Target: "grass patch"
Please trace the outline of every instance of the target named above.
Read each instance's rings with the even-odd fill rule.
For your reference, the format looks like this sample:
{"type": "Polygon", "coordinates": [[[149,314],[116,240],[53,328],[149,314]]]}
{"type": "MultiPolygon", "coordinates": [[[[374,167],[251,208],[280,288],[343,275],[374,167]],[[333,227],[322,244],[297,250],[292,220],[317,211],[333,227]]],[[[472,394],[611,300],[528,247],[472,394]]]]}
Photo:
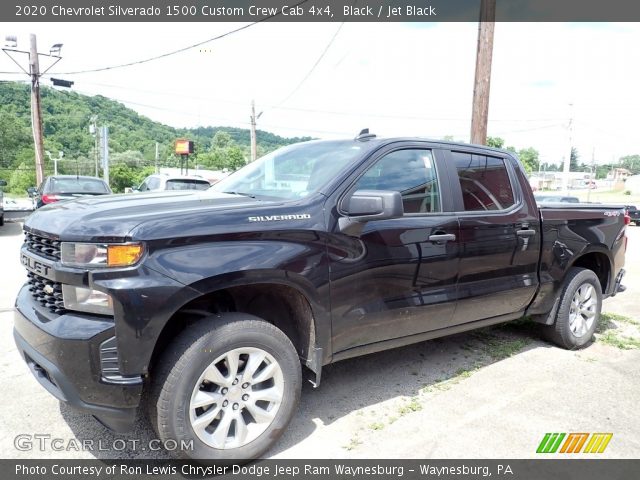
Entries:
{"type": "Polygon", "coordinates": [[[503,338],[492,336],[490,336],[484,340],[484,344],[483,349],[486,354],[496,361],[504,359],[512,356],[523,349],[529,343],[529,339],[521,339],[503,338]]]}
{"type": "Polygon", "coordinates": [[[609,330],[597,336],[598,341],[604,344],[608,345],[624,350],[636,349],[640,349],[640,339],[619,335],[613,331],[609,330]]]}
{"type": "Polygon", "coordinates": [[[475,369],[471,370],[463,368],[461,368],[456,371],[454,379],[462,379],[469,378],[475,371],[475,369]]]}
{"type": "Polygon", "coordinates": [[[593,357],[578,357],[580,358],[584,361],[588,363],[593,363],[597,362],[597,359],[593,357]]]}
{"type": "Polygon", "coordinates": [[[357,436],[352,437],[347,445],[343,446],[343,448],[349,451],[353,450],[363,443],[362,442],[357,436]]]}
{"type": "Polygon", "coordinates": [[[398,413],[401,417],[410,413],[419,411],[423,408],[419,401],[417,397],[413,397],[408,403],[399,407],[398,413]]]}
{"type": "Polygon", "coordinates": [[[600,318],[602,323],[607,323],[612,321],[629,324],[633,325],[640,326],[640,321],[634,319],[630,317],[614,313],[606,312],[602,312],[600,318]]]}
{"type": "Polygon", "coordinates": [[[452,386],[469,377],[473,375],[480,367],[476,366],[472,369],[464,368],[459,368],[451,378],[445,379],[440,379],[435,383],[431,385],[427,385],[423,386],[422,391],[427,393],[431,393],[435,390],[440,391],[445,391],[449,390],[452,386]]]}
{"type": "Polygon", "coordinates": [[[380,430],[384,429],[385,425],[384,424],[379,422],[376,422],[369,425],[368,428],[372,430],[380,430]]]}
{"type": "Polygon", "coordinates": [[[640,349],[640,339],[636,337],[631,337],[623,335],[619,332],[620,326],[615,324],[624,324],[636,326],[640,326],[640,322],[632,318],[623,315],[607,312],[602,312],[599,324],[596,330],[596,338],[600,343],[624,350],[636,349],[640,349]]]}

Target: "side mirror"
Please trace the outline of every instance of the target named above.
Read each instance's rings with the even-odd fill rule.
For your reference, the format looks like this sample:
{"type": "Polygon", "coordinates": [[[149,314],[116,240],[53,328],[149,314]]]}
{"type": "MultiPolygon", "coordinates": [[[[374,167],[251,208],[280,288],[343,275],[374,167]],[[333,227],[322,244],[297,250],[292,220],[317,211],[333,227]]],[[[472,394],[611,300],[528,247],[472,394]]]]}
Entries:
{"type": "Polygon", "coordinates": [[[3,187],[7,185],[7,182],[4,180],[0,180],[0,187],[3,187]]]}
{"type": "Polygon", "coordinates": [[[29,197],[33,197],[36,196],[37,190],[35,187],[29,187],[27,190],[29,197]]]}
{"type": "Polygon", "coordinates": [[[345,202],[346,206],[344,209],[347,216],[339,218],[339,227],[340,231],[348,235],[359,236],[366,222],[376,220],[383,220],[403,217],[404,211],[401,194],[396,191],[374,190],[358,190],[349,198],[345,202]]]}

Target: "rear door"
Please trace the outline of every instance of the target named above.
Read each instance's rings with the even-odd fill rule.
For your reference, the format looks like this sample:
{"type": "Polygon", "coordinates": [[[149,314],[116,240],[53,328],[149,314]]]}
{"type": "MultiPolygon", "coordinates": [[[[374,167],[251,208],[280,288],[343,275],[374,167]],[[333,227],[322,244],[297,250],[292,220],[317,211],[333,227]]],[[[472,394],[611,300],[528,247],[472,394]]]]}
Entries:
{"type": "Polygon", "coordinates": [[[541,235],[539,231],[538,210],[532,198],[525,198],[517,182],[528,182],[516,161],[507,156],[489,155],[483,150],[460,150],[450,152],[447,164],[452,180],[453,195],[460,228],[458,243],[460,256],[458,286],[458,305],[453,318],[452,325],[495,317],[519,315],[523,312],[534,296],[538,284],[537,273],[541,235]]]}
{"type": "Polygon", "coordinates": [[[360,237],[350,237],[335,230],[329,243],[333,332],[333,348],[335,352],[380,341],[408,336],[448,326],[455,308],[458,255],[456,240],[458,233],[458,220],[452,209],[450,190],[443,165],[442,151],[423,147],[420,143],[402,145],[394,144],[375,155],[365,170],[353,182],[347,192],[359,190],[391,190],[401,192],[405,211],[403,218],[367,222],[360,237]]]}

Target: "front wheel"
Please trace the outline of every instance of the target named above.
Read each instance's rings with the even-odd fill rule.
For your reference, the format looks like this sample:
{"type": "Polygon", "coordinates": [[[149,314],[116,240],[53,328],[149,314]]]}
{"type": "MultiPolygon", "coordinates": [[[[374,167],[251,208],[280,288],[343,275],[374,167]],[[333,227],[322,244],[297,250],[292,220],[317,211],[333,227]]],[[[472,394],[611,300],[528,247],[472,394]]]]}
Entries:
{"type": "Polygon", "coordinates": [[[562,347],[570,350],[582,348],[591,342],[599,320],[602,304],[602,292],[599,279],[593,271],[587,269],[574,267],[569,271],[561,297],[554,325],[544,326],[545,336],[551,341],[562,347]]]}
{"type": "Polygon", "coordinates": [[[287,336],[278,328],[252,315],[235,313],[226,313],[207,318],[186,329],[165,352],[153,377],[150,411],[151,421],[163,441],[174,440],[180,445],[193,445],[177,453],[184,457],[220,460],[246,460],[258,457],[275,443],[291,420],[299,401],[301,388],[301,366],[296,350],[287,336]]]}

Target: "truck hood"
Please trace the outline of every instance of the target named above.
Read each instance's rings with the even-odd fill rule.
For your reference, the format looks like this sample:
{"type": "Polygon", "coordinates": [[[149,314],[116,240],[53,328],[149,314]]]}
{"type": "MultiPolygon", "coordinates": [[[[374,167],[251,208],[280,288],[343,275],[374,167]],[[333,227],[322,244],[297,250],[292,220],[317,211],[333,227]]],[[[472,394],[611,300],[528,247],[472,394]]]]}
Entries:
{"type": "Polygon", "coordinates": [[[189,218],[207,216],[222,211],[268,205],[274,206],[274,202],[255,199],[245,196],[215,192],[183,192],[163,193],[149,193],[97,196],[52,204],[38,209],[25,220],[25,230],[35,233],[46,234],[67,241],[121,241],[130,237],[132,230],[148,221],[154,220],[172,224],[179,223],[184,227],[189,225],[189,218]]]}

